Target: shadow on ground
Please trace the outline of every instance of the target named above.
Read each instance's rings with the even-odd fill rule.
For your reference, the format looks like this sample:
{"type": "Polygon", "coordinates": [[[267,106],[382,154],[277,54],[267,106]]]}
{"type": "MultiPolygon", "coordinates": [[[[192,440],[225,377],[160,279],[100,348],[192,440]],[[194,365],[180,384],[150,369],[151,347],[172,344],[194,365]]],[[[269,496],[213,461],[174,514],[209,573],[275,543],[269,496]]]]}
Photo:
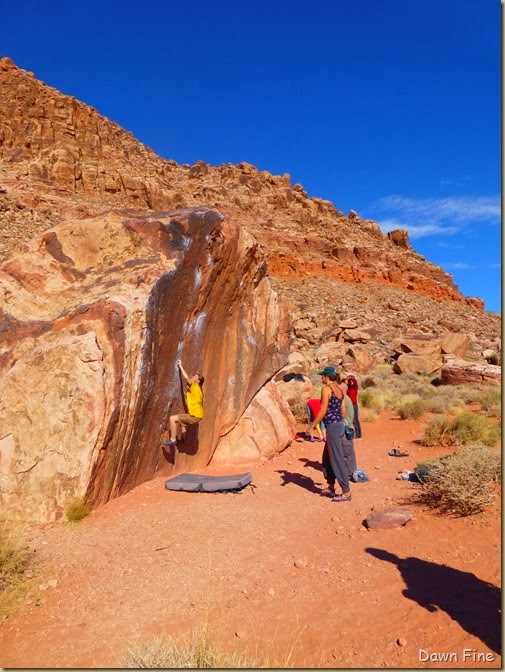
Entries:
{"type": "Polygon", "coordinates": [[[312,492],[320,494],[321,492],[321,487],[318,487],[310,477],[295,472],[291,472],[284,470],[276,470],[276,473],[280,474],[283,480],[280,486],[285,486],[289,484],[294,484],[304,488],[312,492]]]}
{"type": "Polygon", "coordinates": [[[389,562],[397,566],[407,587],[403,592],[404,596],[416,602],[421,606],[431,612],[442,609],[468,633],[477,637],[492,650],[501,655],[501,589],[476,577],[473,573],[465,572],[446,566],[412,557],[402,559],[398,556],[385,550],[368,547],[365,551],[376,558],[389,562]]]}

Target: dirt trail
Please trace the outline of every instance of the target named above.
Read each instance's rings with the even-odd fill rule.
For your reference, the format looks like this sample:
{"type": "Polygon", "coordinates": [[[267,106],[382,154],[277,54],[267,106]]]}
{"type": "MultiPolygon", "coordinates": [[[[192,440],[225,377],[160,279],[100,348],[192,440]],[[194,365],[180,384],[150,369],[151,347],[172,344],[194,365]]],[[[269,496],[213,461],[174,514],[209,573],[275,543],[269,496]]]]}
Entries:
{"type": "Polygon", "coordinates": [[[154,479],[95,511],[77,525],[31,526],[25,536],[37,559],[30,595],[21,602],[19,612],[0,623],[0,664],[5,667],[119,667],[129,646],[157,634],[183,635],[209,619],[227,647],[234,642],[257,659],[303,667],[431,667],[500,668],[500,617],[501,527],[499,502],[480,516],[454,520],[408,503],[417,485],[394,479],[398,471],[414,467],[417,461],[441,452],[418,444],[425,422],[400,420],[385,412],[374,424],[364,424],[365,438],[356,442],[359,467],[366,469],[371,482],[353,485],[352,502],[338,505],[316,493],[325,484],[319,464],[322,444],[296,443],[270,462],[251,467],[256,488],[237,494],[192,494],[165,491],[163,478],[154,479]],[[372,509],[393,505],[411,505],[415,518],[404,528],[379,532],[365,530],[361,523],[372,509]],[[394,459],[388,455],[394,439],[411,457],[394,459]],[[39,586],[57,578],[57,587],[39,591],[39,586]]]}

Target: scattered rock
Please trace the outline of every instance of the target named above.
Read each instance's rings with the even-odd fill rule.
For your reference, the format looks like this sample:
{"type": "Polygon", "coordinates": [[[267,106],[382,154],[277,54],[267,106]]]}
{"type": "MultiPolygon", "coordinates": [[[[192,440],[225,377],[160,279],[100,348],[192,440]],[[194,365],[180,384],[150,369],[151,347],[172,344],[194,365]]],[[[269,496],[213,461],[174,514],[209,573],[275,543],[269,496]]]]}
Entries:
{"type": "Polygon", "coordinates": [[[398,638],[397,641],[398,646],[403,647],[407,646],[408,641],[404,638],[398,638]]]}
{"type": "Polygon", "coordinates": [[[399,528],[403,526],[413,518],[412,510],[405,508],[396,508],[392,507],[379,511],[374,511],[366,517],[366,524],[369,529],[380,530],[399,528]]]}
{"type": "Polygon", "coordinates": [[[295,561],[294,566],[297,568],[302,569],[307,567],[308,565],[308,561],[305,559],[299,559],[295,561]]]}

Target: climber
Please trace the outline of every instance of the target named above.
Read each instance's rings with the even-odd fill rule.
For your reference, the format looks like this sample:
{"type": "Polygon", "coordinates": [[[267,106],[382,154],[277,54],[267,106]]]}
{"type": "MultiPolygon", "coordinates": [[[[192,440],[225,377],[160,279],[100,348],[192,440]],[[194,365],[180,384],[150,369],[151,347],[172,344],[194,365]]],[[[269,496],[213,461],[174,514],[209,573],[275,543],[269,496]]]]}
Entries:
{"type": "Polygon", "coordinates": [[[185,435],[187,426],[198,424],[204,416],[203,403],[203,393],[202,388],[204,381],[203,375],[197,373],[190,378],[182,366],[179,359],[177,363],[182,376],[188,387],[185,398],[185,405],[188,412],[170,416],[169,421],[170,438],[161,444],[166,447],[176,445],[178,424],[181,426],[181,433],[185,435]]]}

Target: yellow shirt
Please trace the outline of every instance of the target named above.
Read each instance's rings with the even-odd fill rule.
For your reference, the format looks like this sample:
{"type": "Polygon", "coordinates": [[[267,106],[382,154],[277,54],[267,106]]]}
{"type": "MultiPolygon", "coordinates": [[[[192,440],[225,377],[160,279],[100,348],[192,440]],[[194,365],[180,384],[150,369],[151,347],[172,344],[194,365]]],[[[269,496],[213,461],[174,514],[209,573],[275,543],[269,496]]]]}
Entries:
{"type": "Polygon", "coordinates": [[[192,383],[189,389],[186,394],[186,403],[189,414],[195,417],[202,418],[204,417],[203,402],[203,392],[200,386],[196,383],[192,383]]]}

